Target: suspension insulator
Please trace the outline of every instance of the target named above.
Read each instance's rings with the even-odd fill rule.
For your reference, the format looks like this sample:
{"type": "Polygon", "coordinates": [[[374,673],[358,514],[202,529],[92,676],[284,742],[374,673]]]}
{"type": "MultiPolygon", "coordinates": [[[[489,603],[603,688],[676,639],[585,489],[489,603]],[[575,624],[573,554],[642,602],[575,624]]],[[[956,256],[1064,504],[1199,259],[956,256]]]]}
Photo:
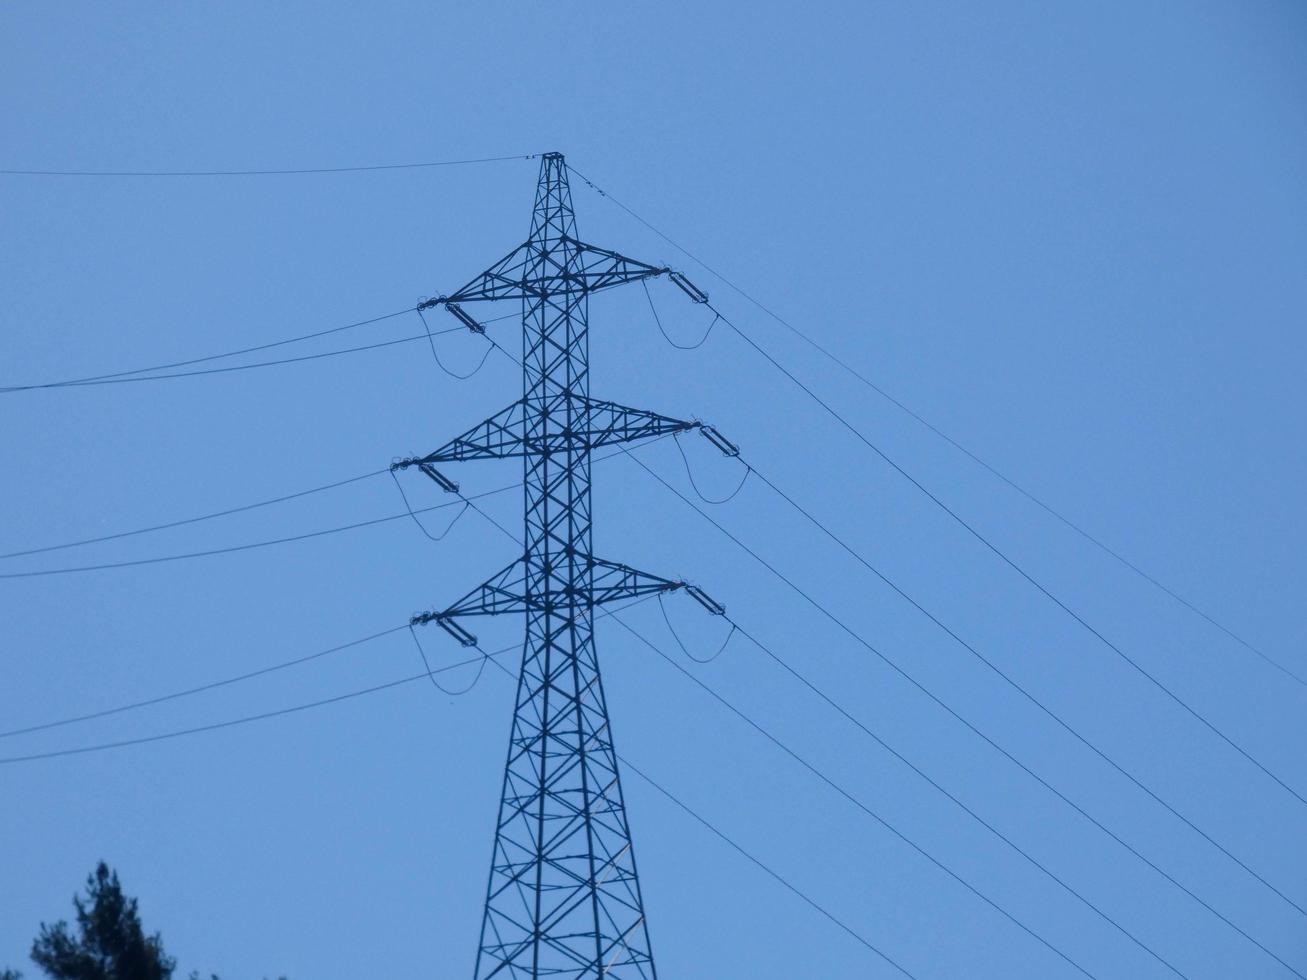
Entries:
{"type": "Polygon", "coordinates": [[[701,425],[700,430],[701,434],[713,445],[726,456],[735,457],[739,455],[740,448],[720,434],[720,432],[710,425],[701,425]]]}
{"type": "Polygon", "coordinates": [[[485,326],[472,317],[456,303],[451,303],[447,302],[445,305],[447,310],[469,329],[472,332],[485,335],[485,326]]]}
{"type": "Polygon", "coordinates": [[[688,595],[701,605],[713,615],[724,615],[726,610],[724,606],[713,599],[697,586],[686,584],[685,589],[688,595]]]}
{"type": "Polygon", "coordinates": [[[707,303],[709,298],[707,294],[692,283],[681,273],[674,271],[669,273],[669,280],[683,291],[696,303],[702,304],[707,303]]]}

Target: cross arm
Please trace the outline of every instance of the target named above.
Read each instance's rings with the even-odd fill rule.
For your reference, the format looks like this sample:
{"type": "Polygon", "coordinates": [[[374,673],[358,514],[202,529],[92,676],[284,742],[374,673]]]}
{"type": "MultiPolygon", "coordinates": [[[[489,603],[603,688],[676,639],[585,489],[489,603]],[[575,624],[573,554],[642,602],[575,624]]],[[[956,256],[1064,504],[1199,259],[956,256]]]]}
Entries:
{"type": "Polygon", "coordinates": [[[416,466],[431,474],[430,469],[435,463],[511,457],[581,448],[591,450],[612,444],[625,443],[706,427],[697,420],[686,421],[610,402],[572,395],[568,399],[574,424],[535,435],[526,435],[525,417],[530,407],[526,401],[518,401],[427,455],[398,461],[393,468],[402,469],[416,466]]]}
{"type": "Polygon", "coordinates": [[[571,587],[528,595],[526,559],[519,559],[445,609],[415,615],[410,621],[413,626],[436,622],[467,646],[476,645],[476,638],[456,621],[462,617],[541,611],[560,606],[592,608],[612,602],[674,591],[685,588],[699,601],[699,590],[683,581],[669,579],[643,572],[623,564],[587,556],[583,561],[590,583],[584,587],[571,587]]]}
{"type": "Polygon", "coordinates": [[[441,304],[520,299],[538,294],[538,289],[527,283],[527,272],[531,251],[529,243],[522,243],[493,265],[451,294],[428,301],[423,305],[429,307],[441,304]]]}
{"type": "Polygon", "coordinates": [[[593,450],[610,444],[625,443],[691,430],[702,426],[701,422],[681,420],[640,409],[631,408],[614,402],[577,397],[577,401],[583,402],[585,429],[582,435],[586,448],[593,450]]]}
{"type": "Polygon", "coordinates": [[[463,461],[496,458],[506,458],[522,455],[522,434],[525,404],[519,400],[427,455],[398,461],[392,469],[405,469],[413,465],[423,469],[438,462],[463,461]]]}
{"type": "Polygon", "coordinates": [[[579,254],[579,267],[572,275],[580,280],[585,292],[592,292],[613,286],[626,284],[671,273],[671,269],[664,266],[654,266],[616,252],[571,239],[579,254]]]}

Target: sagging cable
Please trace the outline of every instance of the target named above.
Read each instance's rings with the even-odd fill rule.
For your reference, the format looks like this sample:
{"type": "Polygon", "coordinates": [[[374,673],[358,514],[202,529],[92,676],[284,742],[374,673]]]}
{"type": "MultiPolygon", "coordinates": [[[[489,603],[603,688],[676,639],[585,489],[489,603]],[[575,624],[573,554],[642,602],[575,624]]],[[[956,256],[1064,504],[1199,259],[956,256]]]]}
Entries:
{"type": "Polygon", "coordinates": [[[645,280],[640,280],[640,284],[644,290],[651,312],[658,330],[669,345],[679,350],[686,351],[697,350],[706,343],[718,321],[721,319],[720,315],[715,313],[714,317],[699,340],[692,344],[682,344],[675,341],[668,333],[663,324],[645,280]]]}
{"type": "MultiPolygon", "coordinates": [[[[676,447],[681,458],[690,484],[694,492],[704,503],[715,506],[730,502],[740,493],[748,479],[752,469],[747,463],[743,464],[745,468],[739,483],[728,495],[719,499],[708,498],[702,491],[696,481],[684,449],[680,442],[678,433],[673,433],[673,437],[676,447]]],[[[735,454],[726,454],[738,456],[738,448],[735,454]]]]}
{"type": "Polygon", "coordinates": [[[436,678],[423,647],[411,623],[409,624],[409,631],[418,650],[427,676],[436,689],[447,696],[456,697],[469,693],[478,683],[484,671],[486,663],[491,658],[483,652],[475,675],[470,683],[464,688],[460,690],[454,690],[443,687],[436,678]]]}
{"type": "MultiPolygon", "coordinates": [[[[433,334],[419,304],[417,311],[424,328],[434,360],[440,370],[448,376],[461,381],[470,379],[478,373],[484,366],[492,348],[487,347],[480,360],[471,371],[464,373],[459,373],[446,366],[442,361],[435,347],[433,334]]],[[[484,336],[484,330],[480,331],[484,336]]]]}
{"type": "Polygon", "coordinates": [[[443,531],[436,535],[432,534],[418,518],[402,486],[395,473],[395,467],[391,467],[390,474],[400,494],[409,515],[425,536],[433,542],[438,542],[444,539],[472,505],[464,499],[463,507],[459,509],[443,531]]]}
{"type": "MultiPolygon", "coordinates": [[[[678,646],[687,658],[699,664],[709,664],[716,660],[726,649],[738,629],[733,622],[728,634],[715,652],[707,658],[697,657],[691,653],[673,626],[664,604],[662,593],[657,596],[661,614],[670,633],[678,646]]],[[[685,591],[714,615],[724,615],[725,609],[696,587],[686,584],[685,591]]]]}

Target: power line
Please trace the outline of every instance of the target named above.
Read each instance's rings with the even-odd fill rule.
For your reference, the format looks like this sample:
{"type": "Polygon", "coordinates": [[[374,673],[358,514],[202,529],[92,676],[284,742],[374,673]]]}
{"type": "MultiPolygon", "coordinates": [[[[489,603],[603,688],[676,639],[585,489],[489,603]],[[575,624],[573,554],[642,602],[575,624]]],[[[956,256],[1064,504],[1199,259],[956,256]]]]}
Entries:
{"type": "Polygon", "coordinates": [[[698,341],[692,344],[680,344],[673,340],[664,327],[646,283],[641,283],[644,290],[653,319],[658,329],[668,344],[679,350],[686,351],[692,351],[701,348],[707,341],[720,318],[719,316],[715,316],[698,341]]]}
{"type": "Polygon", "coordinates": [[[997,478],[1038,506],[1080,536],[1261,659],[1302,686],[1307,687],[1307,679],[1268,654],[1200,608],[1011,478],[864,375],[838,356],[659,229],[624,203],[569,166],[573,173],[598,194],[605,198],[664,241],[702,267],[714,277],[850,375],[997,478]]]}
{"type": "Polygon", "coordinates": [[[435,346],[434,337],[447,331],[432,332],[424,314],[420,307],[416,311],[421,321],[428,340],[433,358],[439,369],[448,376],[459,381],[468,380],[477,374],[481,370],[493,349],[490,345],[486,347],[480,359],[474,368],[466,373],[459,373],[452,370],[444,364],[435,346]]]}
{"type": "MultiPolygon", "coordinates": [[[[214,723],[147,736],[32,754],[0,758],[0,765],[42,760],[67,756],[91,753],[167,740],[241,725],[296,713],[315,708],[338,703],[426,679],[428,671],[332,697],[275,710],[214,723]]],[[[472,658],[436,669],[430,673],[444,672],[477,663],[486,656],[498,656],[518,648],[514,646],[480,657],[472,658]]]]}
{"type": "Polygon", "coordinates": [[[0,388],[0,393],[61,387],[183,367],[270,349],[349,330],[405,315],[412,312],[412,307],[344,325],[262,344],[230,351],[132,369],[52,382],[5,386],[0,388]]]}
{"type": "MultiPolygon", "coordinates": [[[[915,609],[1060,727],[1179,820],[1199,834],[1301,914],[1307,917],[1307,911],[1225,849],[1152,789],[1118,763],[929,610],[759,470],[750,465],[750,470],[776,494],[915,609]]],[[[1215,914],[1221,915],[1205,902],[1070,801],[1059,796],[1146,863],[1215,914]]]]}
{"type": "MultiPolygon", "coordinates": [[[[411,514],[424,513],[457,505],[457,502],[446,502],[406,512],[301,534],[232,546],[184,553],[89,565],[17,572],[0,573],[0,579],[15,579],[77,573],[156,564],[239,552],[306,540],[409,518],[411,514]]],[[[474,495],[477,499],[514,490],[517,486],[507,486],[474,495]]]]}
{"type": "Polygon", "coordinates": [[[389,469],[381,469],[320,486],[264,500],[198,516],[156,525],[94,537],[0,554],[0,559],[19,557],[109,541],[182,526],[231,515],[292,500],[370,479],[388,473],[389,469]]]}
{"type": "MultiPolygon", "coordinates": [[[[1170,876],[1042,777],[944,701],[892,659],[872,644],[747,544],[669,483],[634,455],[627,454],[647,473],[666,488],[849,636],[975,735],[1029,776],[1164,876],[1170,876]]],[[[1148,795],[1223,854],[1300,912],[1305,911],[1295,902],[1221,844],[1139,781],[1104,757],[1109,763],[1148,795]]],[[[1174,884],[1187,891],[1178,881],[1174,884]]]]}
{"type": "MultiPolygon", "coordinates": [[[[1157,955],[1105,913],[982,817],[965,803],[894,748],[770,648],[728,616],[731,625],[777,664],[830,707],[955,804],[982,826],[1151,954],[1157,955]]],[[[1092,818],[1087,818],[1142,861],[1224,923],[1296,975],[1303,976],[1297,970],[1197,895],[1092,818]]],[[[717,696],[706,684],[658,651],[685,675],[717,696]]],[[[1077,812],[1085,813],[1076,806],[1077,812]]]]}
{"type": "Polygon", "coordinates": [[[317,652],[245,673],[162,695],[101,710],[68,717],[57,720],[0,732],[0,739],[42,731],[110,716],[198,694],[320,659],[332,654],[364,644],[407,628],[402,625],[391,628],[317,652]]]}
{"type": "MultiPolygon", "coordinates": [[[[1082,973],[1091,975],[1065,953],[1035,932],[859,800],[848,790],[799,754],[768,729],[680,664],[618,616],[613,619],[690,681],[861,811],[958,882],[1009,920],[1082,973]]],[[[1057,875],[981,818],[977,814],[897,753],[893,751],[894,755],[1053,881],[1176,975],[1185,976],[1181,971],[1057,875]]],[[[753,637],[742,629],[735,620],[727,618],[734,628],[753,641],[753,637]]]]}
{"type": "MultiPolygon", "coordinates": [[[[875,446],[860,432],[855,428],[845,419],[837,413],[825,402],[821,399],[805,385],[786,369],[769,354],[747,336],[743,332],[739,327],[726,318],[710,304],[707,304],[717,317],[723,320],[729,326],[743,339],[752,346],[774,366],[783,373],[806,392],[811,397],[815,400],[829,413],[853,432],[865,443],[882,457],[888,463],[892,466],[908,479],[923,492],[927,494],[934,502],[942,508],[952,517],[961,524],[974,535],[976,535],[989,548],[1001,557],[1015,568],[1033,584],[1059,605],[1065,611],[1074,617],[1083,626],[1088,629],[1103,642],[1108,644],[1111,648],[1139,670],[1154,683],[1161,687],[1160,682],[1145,672],[1136,664],[1116,647],[1080,617],[1049,593],[1038,583],[1008,558],[986,539],[980,536],[977,531],[965,522],[955,513],[917,481],[882,452],[875,446]]],[[[1281,898],[1300,912],[1304,910],[1295,902],[1261,876],[1254,871],[1221,845],[1204,832],[1185,817],[1160,798],[1126,771],[1122,769],[1096,749],[1092,744],[1086,742],[1087,745],[1112,765],[1113,767],[1118,769],[1124,775],[1147,793],[1151,797],[1155,799],[1197,833],[1220,850],[1224,854],[1246,871],[1255,877],[1281,898]]],[[[725,283],[738,291],[747,298],[756,303],[753,299],[735,286],[705,263],[673,241],[656,228],[651,225],[640,216],[616,199],[599,188],[573,168],[573,172],[602,196],[608,197],[618,206],[624,210],[634,218],[643,224],[666,241],[700,264],[715,276],[725,283]]],[[[1237,746],[1233,746],[1247,757],[1256,765],[1264,770],[1269,775],[1283,786],[1291,793],[1296,796],[1299,795],[1282,782],[1272,773],[1267,770],[1258,762],[1237,746]]],[[[1179,701],[1178,697],[1164,687],[1163,688],[1168,695],[1180,703],[1192,714],[1194,714],[1208,726],[1216,730],[1214,726],[1196,713],[1187,705],[1179,701]]],[[[969,649],[973,649],[949,630],[948,633],[969,649]]],[[[932,616],[931,618],[942,628],[947,629],[946,627],[932,616]]],[[[703,516],[714,524],[718,524],[701,511],[700,512],[703,516]]],[[[1062,722],[1060,718],[1053,717],[1064,727],[1068,727],[1065,722],[1062,722]]],[[[1221,736],[1223,740],[1230,741],[1224,734],[1218,731],[1217,734],[1221,736]]],[[[1018,687],[1019,690],[1028,697],[1031,696],[1022,688],[1018,687]]],[[[1084,741],[1083,737],[1073,731],[1076,737],[1084,741]]],[[[675,492],[673,488],[668,485],[659,477],[657,478],[675,492]]],[[[1047,713],[1048,709],[1041,704],[1038,705],[1047,713]]],[[[647,466],[638,460],[641,466],[648,470],[647,466]]],[[[1009,684],[1013,682],[1000,672],[1000,675],[1009,680],[1009,684]]],[[[888,585],[889,584],[897,589],[892,583],[886,580],[888,585]]],[[[768,312],[761,304],[757,304],[761,308],[768,312]]],[[[685,502],[693,506],[687,499],[685,502]]],[[[912,601],[906,594],[904,597],[912,601]]],[[[777,489],[773,484],[773,490],[777,489]]],[[[1084,815],[1088,818],[1088,813],[1084,815]]],[[[1235,745],[1232,741],[1230,744],[1235,745]]],[[[652,470],[648,471],[652,474],[652,470]]],[[[677,496],[681,496],[678,492],[677,496]]],[[[923,608],[922,612],[926,612],[923,608]]],[[[976,651],[972,650],[973,654],[976,651]]],[[[1017,760],[1013,759],[1014,763],[1017,760]]],[[[1067,800],[1068,804],[1071,801],[1067,800]]],[[[720,529],[721,526],[717,525],[720,529]]],[[[724,532],[725,529],[721,528],[724,532]]],[[[743,546],[742,543],[737,541],[743,546]]],[[[695,509],[698,510],[697,506],[695,509]]],[[[979,656],[978,652],[976,655],[979,656]]],[[[983,656],[981,659],[984,660],[983,656]]],[[[985,662],[988,663],[987,659],[985,662]]],[[[993,667],[992,663],[990,666],[993,667]]],[[[1101,828],[1105,830],[1106,828],[1101,828]]]]}
{"type": "Polygon", "coordinates": [[[407,163],[311,168],[229,170],[161,170],[139,171],[117,170],[68,170],[6,169],[0,170],[0,175],[14,176],[97,177],[209,177],[303,175],[408,170],[534,159],[538,154],[528,154],[407,163]]]}
{"type": "MultiPolygon", "coordinates": [[[[0,387],[0,395],[29,391],[175,379],[225,373],[297,363],[374,350],[432,338],[462,331],[463,327],[459,326],[358,346],[294,357],[255,362],[225,367],[168,373],[158,373],[172,368],[220,360],[252,352],[273,348],[346,330],[415,312],[410,309],[323,331],[238,350],[139,369],[45,383],[0,387]]],[[[511,314],[486,320],[487,325],[516,315],[511,314]]]]}
{"type": "Polygon", "coordinates": [[[701,501],[710,505],[717,506],[729,503],[742,491],[752,470],[746,463],[742,476],[736,487],[725,496],[717,499],[707,497],[700,488],[695,478],[687,457],[678,437],[674,437],[674,442],[683,464],[689,482],[692,488],[701,501]]]}
{"type": "Polygon", "coordinates": [[[828,403],[725,316],[722,321],[741,338],[891,467],[921,492],[954,521],[1016,572],[1032,586],[1182,709],[1306,807],[1307,799],[1173,691],[1157,677],[1059,598],[996,545],[890,457],[828,403]]]}
{"type": "MultiPolygon", "coordinates": [[[[454,690],[446,688],[439,683],[431,669],[427,655],[417,635],[412,623],[408,623],[407,629],[420,656],[421,660],[433,687],[441,694],[450,697],[460,697],[468,693],[477,686],[484,672],[485,664],[489,658],[486,654],[481,658],[476,672],[472,680],[462,690],[454,690]]],[[[476,648],[479,652],[481,648],[477,646],[476,648]]]]}
{"type": "Polygon", "coordinates": [[[786,878],[760,860],[638,767],[625,756],[618,754],[618,758],[624,767],[633,773],[733,849],[817,912],[830,921],[903,975],[916,980],[916,976],[874,944],[805,893],[786,878]]]}
{"type": "MultiPolygon", "coordinates": [[[[56,384],[0,389],[0,395],[42,388],[69,388],[158,381],[221,374],[311,361],[332,357],[386,348],[428,339],[425,333],[370,344],[294,357],[229,366],[170,373],[161,373],[132,376],[109,377],[93,380],[63,382],[56,384]]],[[[439,333],[448,333],[462,328],[453,327],[439,333]]]]}

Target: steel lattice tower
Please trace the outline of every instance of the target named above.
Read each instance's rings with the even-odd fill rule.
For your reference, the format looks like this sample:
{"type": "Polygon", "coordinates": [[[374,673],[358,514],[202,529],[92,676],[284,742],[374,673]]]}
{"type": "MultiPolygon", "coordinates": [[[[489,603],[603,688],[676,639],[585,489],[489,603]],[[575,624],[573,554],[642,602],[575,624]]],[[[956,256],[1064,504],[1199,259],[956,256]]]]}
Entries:
{"type": "Polygon", "coordinates": [[[589,397],[587,298],[602,289],[666,274],[698,302],[708,298],[677,273],[586,244],[577,238],[565,163],[561,153],[543,155],[529,239],[460,290],[419,305],[419,310],[443,305],[473,331],[485,330],[460,304],[520,299],[523,319],[523,394],[520,400],[425,457],[399,461],[394,468],[418,467],[448,491],[458,487],[434,467],[446,461],[517,457],[524,459],[524,555],[447,609],[414,617],[414,624],[436,622],[469,647],[477,641],[458,620],[467,616],[520,613],[526,617],[525,639],[475,973],[476,977],[656,978],[593,632],[594,608],[605,603],[684,588],[715,612],[721,608],[693,587],[594,557],[591,546],[591,453],[595,448],[700,428],[717,444],[720,438],[711,428],[589,397]]]}

